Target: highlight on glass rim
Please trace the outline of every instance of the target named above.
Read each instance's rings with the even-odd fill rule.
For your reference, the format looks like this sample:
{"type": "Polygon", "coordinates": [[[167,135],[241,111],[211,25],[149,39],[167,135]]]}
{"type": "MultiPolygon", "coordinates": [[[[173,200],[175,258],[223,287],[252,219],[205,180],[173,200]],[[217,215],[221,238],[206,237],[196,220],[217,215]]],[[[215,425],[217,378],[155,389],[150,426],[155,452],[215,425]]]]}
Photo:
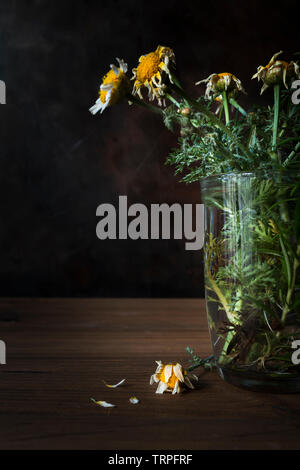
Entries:
{"type": "MultiPolygon", "coordinates": [[[[235,385],[259,391],[300,392],[300,368],[292,360],[292,342],[300,338],[300,141],[300,107],[293,103],[294,82],[300,78],[299,67],[295,57],[285,57],[283,51],[277,52],[255,71],[249,71],[249,77],[258,81],[258,100],[248,110],[241,106],[239,97],[247,92],[247,85],[231,72],[213,72],[208,77],[196,76],[194,97],[188,94],[176,76],[175,54],[171,47],[159,45],[156,49],[141,56],[130,77],[125,61],[118,58],[103,78],[96,103],[90,110],[92,114],[100,113],[126,99],[131,106],[141,106],[160,116],[164,125],[172,132],[178,134],[178,146],[170,151],[166,164],[175,166],[175,173],[185,183],[200,181],[205,209],[205,242],[204,255],[206,300],[208,321],[214,355],[203,360],[192,353],[192,364],[189,371],[202,367],[216,367],[222,378],[235,385]],[[273,105],[260,104],[260,95],[271,89],[273,94],[273,105]]],[[[169,390],[167,378],[158,390],[169,390]]]]}

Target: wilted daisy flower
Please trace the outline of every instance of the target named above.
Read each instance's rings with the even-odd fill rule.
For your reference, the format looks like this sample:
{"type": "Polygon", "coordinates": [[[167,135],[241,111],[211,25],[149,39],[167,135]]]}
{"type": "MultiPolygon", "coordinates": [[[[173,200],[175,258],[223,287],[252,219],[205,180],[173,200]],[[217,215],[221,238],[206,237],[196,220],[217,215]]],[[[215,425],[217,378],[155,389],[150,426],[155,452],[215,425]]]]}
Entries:
{"type": "Polygon", "coordinates": [[[133,69],[133,75],[132,80],[135,80],[134,84],[133,93],[138,95],[142,100],[143,98],[141,90],[144,87],[148,89],[148,95],[150,100],[152,101],[156,98],[161,107],[163,97],[165,94],[165,79],[167,76],[172,84],[172,79],[170,69],[169,67],[172,63],[175,64],[175,55],[171,48],[160,46],[158,46],[155,52],[151,52],[146,55],[140,57],[138,67],[133,69]]]}
{"type": "Polygon", "coordinates": [[[290,63],[281,60],[277,60],[277,57],[284,51],[281,51],[275,54],[274,54],[269,63],[265,66],[258,66],[257,73],[253,75],[252,79],[257,78],[259,82],[261,79],[264,83],[261,90],[261,94],[270,86],[279,84],[283,83],[286,88],[288,88],[286,81],[288,77],[289,78],[293,76],[299,78],[300,78],[299,68],[298,64],[292,61],[290,63]]]}
{"type": "Polygon", "coordinates": [[[99,93],[99,97],[94,106],[90,107],[90,112],[95,115],[99,111],[102,113],[107,107],[117,103],[128,93],[129,89],[129,80],[126,74],[128,68],[126,63],[124,61],[117,58],[119,64],[119,68],[112,64],[111,69],[103,78],[99,93]]]}
{"type": "Polygon", "coordinates": [[[206,79],[196,82],[196,85],[199,85],[203,83],[207,84],[205,95],[206,98],[209,99],[216,96],[225,91],[230,92],[237,92],[242,91],[240,92],[246,93],[242,86],[241,81],[231,73],[222,73],[216,74],[212,74],[206,79]]]}
{"type": "Polygon", "coordinates": [[[156,393],[158,394],[162,394],[166,391],[168,392],[172,392],[173,395],[181,392],[180,384],[186,385],[188,388],[195,389],[191,382],[189,378],[188,374],[182,367],[178,362],[176,365],[171,364],[163,365],[161,361],[156,361],[158,366],[155,373],[151,376],[150,381],[150,386],[154,383],[159,383],[156,393]]]}

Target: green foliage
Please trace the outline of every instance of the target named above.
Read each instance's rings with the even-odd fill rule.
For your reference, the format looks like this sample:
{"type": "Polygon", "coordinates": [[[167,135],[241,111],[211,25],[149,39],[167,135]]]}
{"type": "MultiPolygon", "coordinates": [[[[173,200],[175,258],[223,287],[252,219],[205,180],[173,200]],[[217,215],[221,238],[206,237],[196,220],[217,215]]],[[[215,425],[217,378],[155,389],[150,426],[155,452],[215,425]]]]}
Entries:
{"type": "MultiPolygon", "coordinates": [[[[199,180],[203,177],[233,172],[255,172],[260,171],[264,173],[274,169],[290,169],[294,171],[300,170],[300,148],[295,153],[295,147],[299,141],[300,121],[300,106],[291,104],[291,91],[284,90],[281,94],[281,109],[279,117],[279,127],[277,147],[278,159],[275,163],[271,155],[271,146],[274,114],[273,107],[255,107],[246,117],[236,111],[235,119],[230,122],[230,129],[236,140],[229,139],[224,130],[208,120],[206,116],[192,108],[189,116],[182,115],[173,104],[164,111],[164,123],[171,131],[179,127],[181,136],[178,141],[178,147],[172,150],[166,164],[175,166],[175,175],[181,174],[183,182],[190,183],[199,180]],[[251,158],[243,154],[236,143],[241,142],[248,148],[251,158]]],[[[199,97],[197,101],[211,110],[212,104],[199,97]]],[[[183,99],[181,103],[182,108],[186,107],[186,103],[183,99]]]]}

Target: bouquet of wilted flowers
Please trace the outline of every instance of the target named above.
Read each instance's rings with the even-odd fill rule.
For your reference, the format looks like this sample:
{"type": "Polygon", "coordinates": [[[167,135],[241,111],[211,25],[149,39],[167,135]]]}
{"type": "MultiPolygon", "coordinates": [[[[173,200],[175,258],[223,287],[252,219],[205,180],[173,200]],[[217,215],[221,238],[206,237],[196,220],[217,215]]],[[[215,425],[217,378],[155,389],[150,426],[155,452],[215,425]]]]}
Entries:
{"type": "MultiPolygon", "coordinates": [[[[176,174],[182,174],[182,180],[187,183],[202,180],[203,196],[206,208],[205,273],[207,307],[216,363],[222,375],[232,382],[244,385],[242,374],[265,374],[262,382],[296,378],[296,385],[290,386],[289,391],[300,390],[299,360],[291,353],[300,337],[300,220],[300,108],[292,97],[295,80],[300,78],[299,66],[295,61],[287,62],[279,59],[280,52],[276,53],[266,66],[259,66],[254,77],[263,83],[261,94],[268,88],[274,88],[274,104],[267,106],[254,106],[247,112],[239,103],[239,95],[245,91],[240,80],[231,73],[215,73],[195,84],[206,86],[205,94],[193,99],[188,95],[175,75],[175,56],[171,48],[159,46],[155,51],[140,57],[138,66],[133,69],[133,87],[127,76],[127,65],[120,59],[103,78],[98,99],[90,111],[95,114],[124,99],[160,114],[167,128],[179,134],[178,147],[171,152],[166,164],[175,165],[176,174]],[[148,100],[144,101],[143,92],[148,90],[148,100]],[[156,100],[158,106],[149,103],[156,100]]],[[[191,370],[198,365],[207,367],[208,363],[191,354],[195,359],[191,370]]],[[[252,376],[254,382],[258,383],[258,376],[252,376]]]]}

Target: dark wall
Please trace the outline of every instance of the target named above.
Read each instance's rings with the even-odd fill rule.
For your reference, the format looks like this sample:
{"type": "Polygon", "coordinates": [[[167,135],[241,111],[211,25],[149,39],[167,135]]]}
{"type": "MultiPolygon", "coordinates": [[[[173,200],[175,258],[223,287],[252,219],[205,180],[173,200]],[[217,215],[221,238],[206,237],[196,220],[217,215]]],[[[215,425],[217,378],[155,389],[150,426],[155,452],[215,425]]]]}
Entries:
{"type": "Polygon", "coordinates": [[[96,207],[103,202],[116,204],[119,195],[127,195],[130,204],[136,202],[148,204],[160,202],[201,203],[199,185],[184,186],[174,177],[172,168],[163,165],[170,148],[176,144],[176,138],[165,129],[157,117],[123,103],[106,111],[102,116],[92,117],[87,109],[94,103],[101,78],[116,57],[125,58],[130,68],[135,67],[139,56],[152,50],[159,44],[170,46],[176,51],[178,73],[190,91],[197,93],[192,83],[214,72],[231,71],[241,79],[248,92],[248,102],[258,95],[258,84],[249,80],[259,64],[265,64],[272,54],[281,49],[289,53],[299,50],[299,22],[295,2],[165,1],[157,2],[113,0],[107,1],[60,0],[0,0],[0,76],[7,84],[7,106],[0,106],[1,164],[0,296],[203,296],[202,252],[186,252],[182,241],[114,241],[100,242],[96,237],[96,207]]]}

